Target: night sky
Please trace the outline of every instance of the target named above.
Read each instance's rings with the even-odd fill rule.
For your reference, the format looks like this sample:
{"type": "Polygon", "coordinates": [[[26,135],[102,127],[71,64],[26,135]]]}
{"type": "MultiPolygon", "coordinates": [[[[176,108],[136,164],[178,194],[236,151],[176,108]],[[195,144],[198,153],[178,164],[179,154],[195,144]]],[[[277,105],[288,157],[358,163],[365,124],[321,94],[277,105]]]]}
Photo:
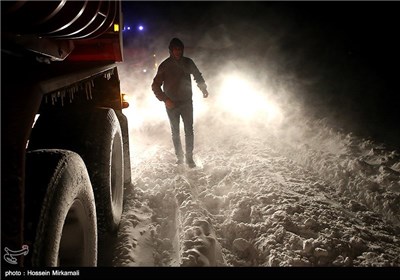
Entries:
{"type": "MultiPolygon", "coordinates": [[[[336,128],[354,132],[363,137],[370,137],[398,147],[400,142],[399,115],[400,99],[398,85],[400,60],[399,26],[398,13],[400,6],[399,2],[258,2],[223,1],[219,2],[185,1],[179,2],[145,2],[123,1],[124,24],[134,27],[143,24],[152,48],[166,48],[170,38],[176,34],[182,34],[186,48],[208,50],[208,63],[212,65],[215,60],[242,60],[255,69],[255,76],[262,75],[263,64],[273,70],[275,74],[283,80],[290,78],[291,83],[296,76],[294,85],[300,101],[310,105],[310,114],[314,114],[318,117],[329,117],[336,128]],[[206,34],[210,39],[206,45],[201,40],[206,34]],[[229,38],[229,44],[223,44],[221,38],[229,38]]],[[[141,35],[134,31],[124,35],[125,47],[129,48],[141,35]]]]}

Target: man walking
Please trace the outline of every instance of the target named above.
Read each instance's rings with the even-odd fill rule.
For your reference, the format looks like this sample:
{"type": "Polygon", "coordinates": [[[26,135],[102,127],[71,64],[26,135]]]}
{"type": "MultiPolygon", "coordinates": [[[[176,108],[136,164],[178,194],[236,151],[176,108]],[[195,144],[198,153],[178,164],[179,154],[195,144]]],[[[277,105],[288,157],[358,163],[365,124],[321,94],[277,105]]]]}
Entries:
{"type": "Polygon", "coordinates": [[[191,74],[202,92],[204,99],[208,97],[207,85],[199,70],[192,59],[183,56],[184,48],[183,42],[177,38],[173,38],[170,42],[169,47],[170,56],[161,63],[158,68],[157,73],[153,80],[152,89],[155,95],[159,100],[164,102],[171,127],[172,137],[178,164],[183,164],[184,156],[180,136],[180,120],[181,116],[184,125],[185,139],[185,154],[186,162],[190,168],[196,167],[193,157],[194,140],[193,121],[193,110],[192,91],[191,74]]]}

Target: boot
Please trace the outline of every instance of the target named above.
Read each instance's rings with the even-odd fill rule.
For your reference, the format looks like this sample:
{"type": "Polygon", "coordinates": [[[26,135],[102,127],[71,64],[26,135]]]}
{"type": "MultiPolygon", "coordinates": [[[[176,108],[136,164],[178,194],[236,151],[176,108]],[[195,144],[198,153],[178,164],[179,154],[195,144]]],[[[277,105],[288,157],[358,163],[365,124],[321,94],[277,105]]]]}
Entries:
{"type": "Polygon", "coordinates": [[[177,161],[175,161],[177,162],[175,163],[179,165],[184,163],[183,157],[178,157],[177,161]]]}
{"type": "Polygon", "coordinates": [[[186,158],[186,162],[189,168],[193,168],[196,167],[196,163],[194,161],[192,156],[187,156],[186,158]]]}

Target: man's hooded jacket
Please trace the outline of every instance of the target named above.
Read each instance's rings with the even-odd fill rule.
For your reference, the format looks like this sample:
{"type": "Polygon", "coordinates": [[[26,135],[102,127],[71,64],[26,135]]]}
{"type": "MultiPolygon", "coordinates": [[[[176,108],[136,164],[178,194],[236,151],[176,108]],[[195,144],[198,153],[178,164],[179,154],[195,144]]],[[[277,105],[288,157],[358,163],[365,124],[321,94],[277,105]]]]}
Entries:
{"type": "Polygon", "coordinates": [[[174,38],[171,42],[169,48],[170,52],[170,56],[159,65],[157,73],[153,80],[152,89],[156,96],[160,101],[164,101],[167,98],[171,99],[174,103],[185,103],[192,100],[192,92],[191,73],[199,88],[202,89],[206,87],[204,78],[195,64],[192,59],[183,56],[177,61],[172,55],[172,49],[175,43],[176,44],[183,49],[183,43],[178,39],[174,38]]]}

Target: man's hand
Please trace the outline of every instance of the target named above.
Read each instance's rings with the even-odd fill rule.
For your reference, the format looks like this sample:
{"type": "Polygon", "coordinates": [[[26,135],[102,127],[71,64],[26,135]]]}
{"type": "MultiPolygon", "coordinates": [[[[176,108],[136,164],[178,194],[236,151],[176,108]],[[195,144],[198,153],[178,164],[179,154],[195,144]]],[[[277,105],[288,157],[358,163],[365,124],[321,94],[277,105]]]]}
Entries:
{"type": "Polygon", "coordinates": [[[165,105],[167,109],[172,109],[176,106],[175,105],[171,99],[168,98],[164,100],[165,104],[165,105]]]}
{"type": "Polygon", "coordinates": [[[201,90],[203,94],[203,98],[207,98],[209,94],[207,90],[207,85],[205,83],[201,83],[199,84],[198,85],[199,89],[201,90]]]}

